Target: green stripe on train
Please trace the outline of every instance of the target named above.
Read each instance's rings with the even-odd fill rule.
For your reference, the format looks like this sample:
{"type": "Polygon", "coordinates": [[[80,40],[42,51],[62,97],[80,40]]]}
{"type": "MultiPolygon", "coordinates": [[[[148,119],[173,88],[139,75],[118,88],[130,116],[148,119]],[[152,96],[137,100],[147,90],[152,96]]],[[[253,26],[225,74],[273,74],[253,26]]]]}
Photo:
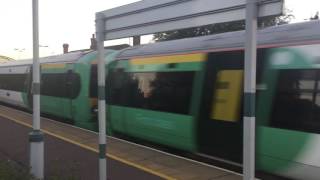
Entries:
{"type": "Polygon", "coordinates": [[[192,116],[161,112],[156,111],[133,108],[123,107],[110,105],[109,108],[109,116],[108,116],[111,120],[111,125],[114,130],[122,133],[143,139],[169,146],[190,151],[196,151],[195,134],[195,124],[194,120],[192,116]]]}

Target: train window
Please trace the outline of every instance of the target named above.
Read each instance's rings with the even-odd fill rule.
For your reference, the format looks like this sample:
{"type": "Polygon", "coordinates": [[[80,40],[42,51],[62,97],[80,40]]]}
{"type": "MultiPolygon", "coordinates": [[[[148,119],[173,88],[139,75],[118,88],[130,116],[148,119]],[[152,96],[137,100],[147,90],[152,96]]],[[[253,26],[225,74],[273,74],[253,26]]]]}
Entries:
{"type": "Polygon", "coordinates": [[[80,93],[81,85],[80,75],[76,73],[75,73],[71,70],[70,69],[67,75],[67,97],[71,98],[69,99],[73,99],[77,97],[78,97],[79,93],[80,93]]]}
{"type": "Polygon", "coordinates": [[[191,99],[194,74],[194,72],[159,72],[127,73],[123,71],[116,70],[111,73],[108,79],[109,84],[107,92],[107,99],[109,99],[111,104],[152,110],[183,114],[189,114],[189,108],[191,99]]]}
{"type": "Polygon", "coordinates": [[[318,87],[319,81],[319,77],[320,73],[316,70],[293,70],[280,70],[276,90],[273,106],[273,109],[271,119],[271,126],[281,128],[303,131],[309,132],[320,133],[320,123],[319,119],[320,115],[320,90],[318,87]]]}
{"type": "Polygon", "coordinates": [[[129,79],[129,75],[122,70],[124,69],[117,69],[115,70],[111,70],[108,74],[106,78],[106,99],[108,103],[115,105],[126,106],[128,105],[128,102],[127,97],[128,99],[131,93],[126,93],[127,90],[130,85],[129,79]]]}
{"type": "Polygon", "coordinates": [[[15,91],[22,92],[26,89],[24,87],[27,75],[25,74],[1,74],[0,77],[0,89],[15,91]]]}
{"type": "Polygon", "coordinates": [[[81,87],[80,81],[80,77],[78,74],[71,72],[67,73],[45,73],[41,75],[41,95],[57,97],[68,98],[73,99],[77,97],[80,91],[80,85],[81,87]]]}

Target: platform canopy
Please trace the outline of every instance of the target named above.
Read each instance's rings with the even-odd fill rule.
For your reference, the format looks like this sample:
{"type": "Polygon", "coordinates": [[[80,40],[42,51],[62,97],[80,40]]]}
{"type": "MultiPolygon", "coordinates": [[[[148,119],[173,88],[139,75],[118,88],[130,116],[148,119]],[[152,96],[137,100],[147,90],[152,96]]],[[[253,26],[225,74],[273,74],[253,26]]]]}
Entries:
{"type": "MultiPolygon", "coordinates": [[[[245,19],[246,0],[160,0],[143,0],[134,3],[103,11],[99,13],[101,18],[105,21],[104,33],[105,35],[105,40],[115,39],[148,34],[186,28],[201,26],[214,23],[227,22],[245,19]]],[[[283,11],[283,0],[259,0],[259,17],[262,17],[280,15],[283,11]]]]}
{"type": "MultiPolygon", "coordinates": [[[[242,20],[246,21],[245,55],[244,96],[243,147],[243,164],[244,180],[255,180],[255,109],[256,77],[256,57],[257,49],[256,45],[257,21],[258,17],[275,16],[283,14],[283,0],[143,0],[138,2],[108,10],[96,13],[96,27],[99,62],[98,67],[98,83],[100,91],[99,100],[99,142],[101,147],[104,147],[105,127],[105,66],[103,50],[104,50],[104,41],[114,39],[124,38],[142,35],[194,27],[218,23],[242,20]]],[[[100,179],[105,180],[105,161],[100,167],[101,174],[100,179]]],[[[101,153],[104,154],[104,148],[101,148],[101,153]]]]}

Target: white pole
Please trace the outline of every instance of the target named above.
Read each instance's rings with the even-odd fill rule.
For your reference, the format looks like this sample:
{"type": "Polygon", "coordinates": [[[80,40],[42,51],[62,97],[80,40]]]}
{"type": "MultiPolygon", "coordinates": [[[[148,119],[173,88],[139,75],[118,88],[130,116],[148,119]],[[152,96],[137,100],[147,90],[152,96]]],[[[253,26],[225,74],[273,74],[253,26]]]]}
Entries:
{"type": "Polygon", "coordinates": [[[246,30],[245,53],[245,76],[244,99],[244,107],[243,146],[243,180],[255,180],[255,105],[256,83],[256,67],[257,45],[257,38],[256,40],[257,32],[257,17],[258,7],[257,0],[247,0],[246,11],[246,30]]]}
{"type": "Polygon", "coordinates": [[[33,98],[33,130],[29,133],[30,149],[30,162],[31,172],[36,178],[40,179],[44,179],[44,148],[43,135],[40,129],[40,77],[39,54],[39,41],[38,8],[38,0],[32,0],[33,22],[33,69],[33,82],[32,86],[33,98]]]}
{"type": "Polygon", "coordinates": [[[107,164],[106,159],[106,118],[105,91],[105,71],[104,50],[104,30],[105,26],[104,15],[100,13],[96,13],[96,35],[97,39],[98,57],[98,106],[99,131],[99,180],[106,180],[107,175],[106,168],[107,164]]]}

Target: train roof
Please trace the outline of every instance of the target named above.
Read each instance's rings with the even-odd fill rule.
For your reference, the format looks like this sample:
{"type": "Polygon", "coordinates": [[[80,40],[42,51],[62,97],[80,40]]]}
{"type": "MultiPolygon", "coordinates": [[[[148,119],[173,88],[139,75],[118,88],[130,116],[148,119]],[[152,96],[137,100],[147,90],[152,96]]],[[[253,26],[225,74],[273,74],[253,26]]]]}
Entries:
{"type": "MultiPolygon", "coordinates": [[[[92,51],[81,51],[77,52],[73,52],[61,55],[50,56],[48,57],[40,58],[40,63],[73,63],[80,59],[83,56],[87,54],[92,51]]],[[[13,66],[18,66],[31,65],[33,60],[31,59],[27,59],[25,60],[21,60],[11,61],[6,63],[0,64],[0,67],[13,66]]]]}
{"type": "MultiPolygon", "coordinates": [[[[117,59],[129,59],[133,57],[150,56],[154,56],[168,54],[180,54],[186,52],[201,52],[220,51],[224,49],[239,49],[244,47],[245,35],[245,31],[237,31],[233,32],[204,36],[200,37],[183,39],[179,40],[175,40],[145,45],[136,46],[128,48],[122,51],[118,54],[117,59]]],[[[320,21],[316,20],[302,23],[291,24],[275,26],[263,29],[258,31],[258,35],[257,42],[260,47],[266,46],[270,46],[278,44],[289,45],[297,44],[307,42],[309,43],[317,41],[320,44],[320,21]]]]}

